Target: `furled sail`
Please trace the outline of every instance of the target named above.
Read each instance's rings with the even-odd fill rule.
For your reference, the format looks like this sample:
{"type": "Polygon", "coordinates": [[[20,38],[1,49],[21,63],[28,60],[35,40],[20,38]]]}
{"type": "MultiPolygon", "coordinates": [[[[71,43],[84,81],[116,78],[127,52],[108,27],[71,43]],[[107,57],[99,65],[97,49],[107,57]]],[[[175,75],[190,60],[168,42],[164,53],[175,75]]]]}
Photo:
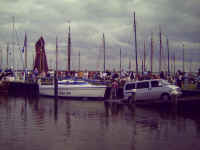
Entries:
{"type": "Polygon", "coordinates": [[[39,74],[44,73],[46,74],[48,71],[48,67],[45,51],[45,42],[42,36],[41,36],[39,40],[36,42],[35,46],[36,54],[34,66],[34,70],[37,70],[39,74]]]}

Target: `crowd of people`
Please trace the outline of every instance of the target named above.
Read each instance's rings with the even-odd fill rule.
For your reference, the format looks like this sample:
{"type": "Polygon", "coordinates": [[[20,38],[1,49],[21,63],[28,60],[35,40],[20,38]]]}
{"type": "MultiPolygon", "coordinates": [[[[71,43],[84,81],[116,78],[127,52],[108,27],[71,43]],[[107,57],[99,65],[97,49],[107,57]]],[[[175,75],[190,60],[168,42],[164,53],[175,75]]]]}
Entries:
{"type": "MultiPolygon", "coordinates": [[[[175,84],[180,87],[181,87],[186,83],[191,83],[199,85],[199,89],[200,87],[200,69],[199,69],[197,74],[195,75],[191,73],[185,73],[178,70],[175,75],[170,75],[169,73],[162,71],[159,73],[153,73],[149,71],[148,71],[141,73],[136,74],[135,72],[131,71],[126,71],[122,70],[121,72],[117,71],[114,68],[113,72],[108,70],[104,72],[102,71],[86,71],[88,70],[82,71],[58,71],[57,74],[58,80],[61,80],[69,78],[85,79],[94,80],[105,81],[116,82],[120,85],[118,86],[123,86],[124,83],[128,81],[137,80],[141,80],[160,79],[164,79],[169,81],[170,83],[175,84]]],[[[46,73],[39,73],[37,70],[21,72],[21,76],[23,77],[26,75],[30,79],[37,79],[38,77],[43,78],[51,78],[54,76],[54,72],[50,71],[46,73]]],[[[7,70],[4,72],[12,72],[11,76],[13,74],[12,70],[7,70]]]]}
{"type": "MultiPolygon", "coordinates": [[[[58,72],[58,79],[60,80],[68,78],[88,79],[93,80],[107,81],[111,81],[111,83],[115,81],[121,86],[123,86],[124,83],[128,81],[139,80],[161,79],[164,79],[169,81],[169,82],[178,86],[181,87],[185,84],[189,83],[191,84],[195,84],[198,82],[198,78],[200,82],[200,68],[197,75],[195,75],[191,73],[186,73],[182,72],[179,70],[175,73],[177,74],[170,75],[169,73],[162,71],[159,73],[152,73],[149,71],[148,71],[141,73],[136,74],[135,72],[131,71],[126,71],[122,70],[121,72],[115,70],[111,71],[108,70],[104,72],[102,71],[86,71],[88,70],[83,71],[79,71],[63,72],[58,72]]],[[[47,76],[52,76],[53,73],[48,73],[47,76]]]]}

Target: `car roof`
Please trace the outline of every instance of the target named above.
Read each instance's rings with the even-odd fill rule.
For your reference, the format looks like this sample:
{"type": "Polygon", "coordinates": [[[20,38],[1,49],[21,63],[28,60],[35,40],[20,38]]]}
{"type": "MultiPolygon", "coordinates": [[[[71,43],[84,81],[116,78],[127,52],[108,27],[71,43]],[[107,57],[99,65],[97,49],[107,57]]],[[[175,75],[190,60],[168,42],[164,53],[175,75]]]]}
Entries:
{"type": "Polygon", "coordinates": [[[148,80],[144,80],[130,81],[125,84],[138,83],[145,82],[158,81],[162,81],[164,79],[152,79],[148,80]]]}

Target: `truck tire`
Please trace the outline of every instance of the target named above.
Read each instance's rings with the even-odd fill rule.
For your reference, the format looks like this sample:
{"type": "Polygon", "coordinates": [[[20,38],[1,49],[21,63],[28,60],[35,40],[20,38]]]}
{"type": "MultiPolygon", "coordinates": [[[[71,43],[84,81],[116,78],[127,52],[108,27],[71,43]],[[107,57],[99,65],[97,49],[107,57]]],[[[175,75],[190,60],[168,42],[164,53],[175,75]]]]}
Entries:
{"type": "Polygon", "coordinates": [[[169,101],[170,99],[170,95],[166,93],[165,93],[161,95],[161,100],[165,101],[169,101]]]}

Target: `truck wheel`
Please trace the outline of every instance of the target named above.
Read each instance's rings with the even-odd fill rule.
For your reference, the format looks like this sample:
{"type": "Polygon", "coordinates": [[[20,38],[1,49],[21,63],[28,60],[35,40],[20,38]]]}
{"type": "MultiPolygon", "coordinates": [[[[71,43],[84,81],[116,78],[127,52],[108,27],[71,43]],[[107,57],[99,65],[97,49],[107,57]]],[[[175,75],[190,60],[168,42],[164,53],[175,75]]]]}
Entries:
{"type": "Polygon", "coordinates": [[[169,101],[170,99],[170,98],[169,94],[162,94],[161,99],[161,100],[165,101],[169,101]]]}

